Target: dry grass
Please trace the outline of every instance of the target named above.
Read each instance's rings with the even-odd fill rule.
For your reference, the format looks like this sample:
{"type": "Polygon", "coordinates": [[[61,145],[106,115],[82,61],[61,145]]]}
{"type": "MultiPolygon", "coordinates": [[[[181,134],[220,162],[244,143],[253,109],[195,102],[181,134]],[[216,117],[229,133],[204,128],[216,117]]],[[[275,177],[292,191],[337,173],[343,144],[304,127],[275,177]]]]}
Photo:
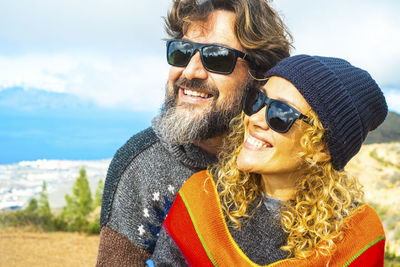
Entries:
{"type": "Polygon", "coordinates": [[[345,168],[358,178],[360,182],[364,187],[365,197],[366,202],[376,205],[379,209],[377,210],[382,219],[386,234],[387,242],[390,243],[391,250],[400,256],[400,241],[398,235],[400,232],[400,149],[400,142],[395,143],[364,145],[361,150],[349,163],[345,168]],[[375,153],[375,157],[370,155],[375,153]]]}
{"type": "Polygon", "coordinates": [[[15,228],[0,228],[0,267],[11,267],[16,266],[20,267],[29,266],[72,266],[76,267],[81,266],[94,266],[96,262],[97,251],[99,239],[99,236],[89,236],[84,234],[59,232],[47,233],[37,232],[27,228],[23,229],[15,228]]]}

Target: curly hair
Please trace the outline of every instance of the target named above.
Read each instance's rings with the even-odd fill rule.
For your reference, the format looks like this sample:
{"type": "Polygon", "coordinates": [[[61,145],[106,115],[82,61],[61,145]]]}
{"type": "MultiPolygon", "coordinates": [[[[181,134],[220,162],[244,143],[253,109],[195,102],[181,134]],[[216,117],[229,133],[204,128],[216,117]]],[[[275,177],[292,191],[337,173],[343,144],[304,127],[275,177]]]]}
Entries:
{"type": "Polygon", "coordinates": [[[180,39],[184,36],[192,22],[205,20],[214,10],[225,10],[234,12],[236,14],[235,29],[236,37],[251,59],[250,69],[256,77],[260,77],[269,69],[282,59],[289,56],[292,39],[291,35],[276,11],[271,8],[267,0],[173,0],[172,8],[164,19],[166,32],[172,38],[180,39]]]}
{"type": "MultiPolygon", "coordinates": [[[[324,129],[315,112],[311,110],[305,114],[310,118],[309,122],[300,141],[303,151],[299,155],[304,161],[302,174],[296,178],[296,192],[292,199],[283,203],[281,207],[281,224],[283,229],[288,235],[286,244],[280,248],[298,258],[305,258],[314,254],[328,257],[333,254],[336,248],[334,240],[342,237],[346,222],[345,217],[363,202],[363,192],[357,180],[344,171],[340,172],[333,169],[332,164],[329,160],[324,162],[317,162],[312,158],[316,151],[328,150],[324,135],[324,129]]],[[[223,210],[233,226],[241,227],[243,219],[251,217],[254,212],[248,206],[254,201],[259,206],[262,199],[257,196],[263,196],[261,175],[252,173],[246,173],[238,169],[236,160],[243,143],[245,129],[242,115],[232,120],[230,125],[231,129],[225,145],[225,152],[220,154],[221,161],[210,168],[210,172],[217,178],[217,186],[223,210]]]]}

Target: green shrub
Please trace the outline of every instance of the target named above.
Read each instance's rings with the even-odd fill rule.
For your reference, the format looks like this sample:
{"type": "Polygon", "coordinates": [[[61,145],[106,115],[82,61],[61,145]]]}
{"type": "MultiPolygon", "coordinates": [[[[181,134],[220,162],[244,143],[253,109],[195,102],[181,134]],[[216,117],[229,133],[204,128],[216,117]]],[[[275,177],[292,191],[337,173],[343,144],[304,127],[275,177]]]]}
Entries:
{"type": "Polygon", "coordinates": [[[93,222],[88,220],[89,215],[94,209],[94,204],[100,206],[103,188],[103,179],[99,180],[95,196],[95,201],[93,201],[85,169],[82,167],[79,172],[79,175],[74,184],[71,197],[68,193],[65,197],[67,204],[61,213],[57,215],[52,214],[48,199],[46,182],[44,181],[42,186],[42,190],[39,195],[39,199],[34,198],[30,199],[26,208],[22,210],[0,212],[0,226],[5,227],[19,227],[30,226],[43,231],[60,231],[83,232],[94,234],[99,234],[99,218],[95,218],[93,222]]]}
{"type": "Polygon", "coordinates": [[[388,267],[400,267],[400,256],[395,254],[395,252],[391,250],[390,244],[388,243],[387,243],[385,251],[385,266],[388,267]]]}
{"type": "Polygon", "coordinates": [[[92,222],[88,225],[87,233],[92,234],[99,234],[100,230],[99,229],[100,227],[99,220],[96,220],[92,222]]]}

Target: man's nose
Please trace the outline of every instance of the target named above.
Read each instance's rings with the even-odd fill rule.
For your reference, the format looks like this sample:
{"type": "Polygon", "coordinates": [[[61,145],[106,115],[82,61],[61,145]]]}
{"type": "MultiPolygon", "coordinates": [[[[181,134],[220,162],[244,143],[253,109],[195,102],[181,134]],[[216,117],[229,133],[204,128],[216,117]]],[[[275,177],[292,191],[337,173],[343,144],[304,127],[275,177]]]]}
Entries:
{"type": "Polygon", "coordinates": [[[185,68],[182,74],[183,76],[189,80],[196,79],[207,79],[208,75],[208,72],[204,67],[201,60],[199,51],[196,51],[185,68]]]}

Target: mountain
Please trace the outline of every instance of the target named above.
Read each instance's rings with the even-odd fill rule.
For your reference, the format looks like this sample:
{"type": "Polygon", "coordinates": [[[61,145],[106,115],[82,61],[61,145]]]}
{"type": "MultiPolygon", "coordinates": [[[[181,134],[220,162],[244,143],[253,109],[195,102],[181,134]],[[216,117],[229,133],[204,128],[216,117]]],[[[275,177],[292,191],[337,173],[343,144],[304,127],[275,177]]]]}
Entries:
{"type": "Polygon", "coordinates": [[[101,107],[91,102],[70,94],[44,91],[35,89],[26,89],[16,87],[0,90],[0,164],[14,163],[25,160],[50,159],[61,159],[82,160],[111,158],[119,147],[125,143],[132,135],[150,126],[152,118],[156,112],[144,111],[137,111],[122,109],[101,107]]]}
{"type": "Polygon", "coordinates": [[[365,144],[380,143],[400,142],[400,115],[394,112],[389,112],[387,117],[383,123],[382,125],[381,125],[375,130],[369,133],[365,142],[365,144]]]}
{"type": "MultiPolygon", "coordinates": [[[[124,109],[100,107],[94,103],[66,93],[50,92],[37,89],[26,89],[18,87],[13,87],[0,90],[0,164],[16,163],[25,160],[32,161],[40,159],[55,159],[88,160],[111,158],[119,147],[125,143],[132,135],[150,126],[152,117],[156,114],[156,111],[136,111],[124,109]]],[[[366,141],[367,144],[400,141],[400,114],[390,112],[385,122],[376,130],[369,134],[366,141]]]]}

